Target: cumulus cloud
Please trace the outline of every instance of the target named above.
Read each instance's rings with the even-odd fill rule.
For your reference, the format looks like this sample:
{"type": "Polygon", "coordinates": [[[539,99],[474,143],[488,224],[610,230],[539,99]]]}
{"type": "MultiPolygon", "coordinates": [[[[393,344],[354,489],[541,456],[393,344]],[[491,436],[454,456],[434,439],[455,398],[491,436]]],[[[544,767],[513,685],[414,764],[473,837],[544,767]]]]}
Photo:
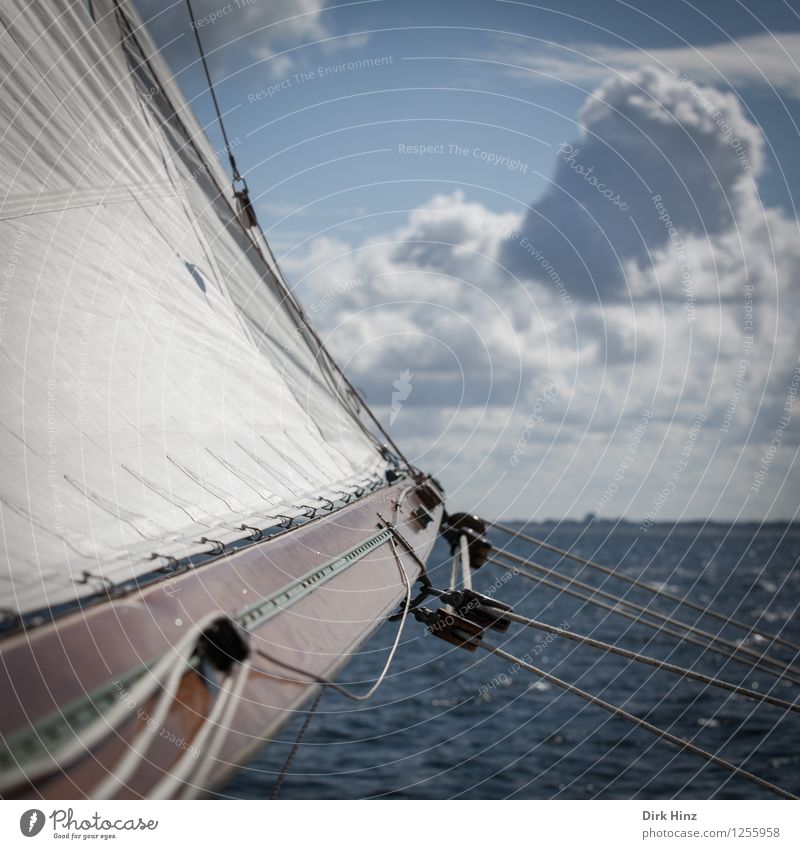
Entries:
{"type": "Polygon", "coordinates": [[[497,261],[501,243],[521,221],[517,214],[496,214],[479,204],[466,201],[462,192],[437,196],[389,233],[356,246],[328,238],[317,239],[305,255],[284,257],[283,266],[300,288],[311,319],[330,331],[333,350],[357,372],[355,376],[371,403],[384,404],[393,381],[404,367],[425,378],[417,381],[409,403],[419,406],[476,406],[513,404],[520,394],[521,370],[530,366],[546,367],[546,327],[531,292],[508,276],[497,261]],[[538,353],[523,359],[520,345],[533,334],[539,334],[538,353]]]}
{"type": "Polygon", "coordinates": [[[746,500],[746,514],[786,513],[799,484],[788,484],[775,502],[791,463],[792,435],[786,431],[764,487],[748,490],[784,410],[797,365],[794,306],[800,268],[798,224],[779,210],[761,207],[756,181],[763,167],[763,138],[733,96],[645,68],[625,79],[612,77],[590,96],[580,113],[582,136],[572,142],[583,174],[559,155],[551,188],[525,213],[497,213],[457,192],[437,195],[378,236],[356,243],[328,238],[314,240],[304,253],[286,256],[283,267],[299,285],[306,307],[370,402],[389,422],[393,385],[406,370],[412,374],[408,395],[391,429],[420,463],[442,477],[458,503],[498,514],[581,513],[597,507],[645,419],[646,429],[613,499],[602,506],[605,515],[641,515],[676,474],[682,491],[662,510],[661,518],[682,513],[734,515],[746,500]],[[547,386],[556,387],[547,403],[540,401],[547,386]]]}
{"type": "MultiPolygon", "coordinates": [[[[759,129],[746,118],[735,96],[681,80],[650,67],[626,77],[612,77],[590,96],[580,113],[581,137],[561,146],[551,187],[529,212],[522,227],[527,243],[542,246],[575,297],[601,299],[628,297],[630,287],[645,295],[637,271],[659,263],[664,249],[688,255],[702,250],[702,244],[721,234],[735,232],[759,210],[755,180],[762,166],[762,138],[759,129]]],[[[517,275],[542,277],[518,242],[510,241],[503,248],[502,259],[517,275]]],[[[654,284],[649,294],[661,296],[654,284]]]]}

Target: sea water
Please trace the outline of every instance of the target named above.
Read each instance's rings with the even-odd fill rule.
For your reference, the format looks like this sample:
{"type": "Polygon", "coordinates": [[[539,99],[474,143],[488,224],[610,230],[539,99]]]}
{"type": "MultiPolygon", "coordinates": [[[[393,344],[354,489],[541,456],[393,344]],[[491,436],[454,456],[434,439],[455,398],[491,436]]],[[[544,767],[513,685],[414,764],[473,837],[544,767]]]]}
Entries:
{"type": "MultiPolygon", "coordinates": [[[[769,793],[665,742],[481,650],[472,655],[425,633],[423,627],[410,619],[389,677],[370,703],[354,703],[333,692],[325,693],[279,795],[286,799],[390,798],[768,798],[769,793]]],[[[644,532],[638,523],[591,522],[527,525],[528,532],[649,582],[750,623],[800,642],[796,608],[800,599],[800,525],[655,524],[644,532]]],[[[509,651],[570,682],[797,793],[800,789],[800,720],[799,716],[543,633],[513,626],[508,634],[489,637],[509,651]]],[[[475,587],[513,605],[517,612],[746,686],[791,700],[799,697],[799,688],[600,609],[487,564],[474,575],[475,587]]],[[[221,791],[224,797],[268,798],[304,717],[303,713],[221,791]]],[[[398,626],[386,625],[353,659],[340,678],[355,690],[365,689],[382,668],[398,626]]],[[[652,597],[623,583],[538,550],[536,561],[645,605],[652,597]]],[[[663,600],[651,603],[660,611],[762,650],[766,643],[663,600]]],[[[439,543],[429,564],[435,585],[446,586],[451,572],[447,550],[439,543]]],[[[532,549],[519,541],[510,548],[523,556],[532,549]]],[[[780,651],[777,655],[790,661],[792,652],[780,651]]]]}

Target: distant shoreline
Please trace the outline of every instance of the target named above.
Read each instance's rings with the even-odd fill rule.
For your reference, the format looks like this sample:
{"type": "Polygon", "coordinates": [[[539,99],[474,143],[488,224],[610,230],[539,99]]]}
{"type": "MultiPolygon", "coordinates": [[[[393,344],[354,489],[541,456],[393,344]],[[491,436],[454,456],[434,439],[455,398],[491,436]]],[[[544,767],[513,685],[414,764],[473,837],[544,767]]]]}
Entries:
{"type": "MultiPolygon", "coordinates": [[[[665,528],[678,526],[689,527],[726,527],[792,529],[800,530],[800,520],[779,519],[773,520],[691,519],[685,520],[661,520],[653,522],[651,527],[661,527],[665,528]]],[[[594,526],[639,525],[642,521],[636,519],[595,517],[591,519],[537,519],[533,520],[517,519],[499,519],[505,524],[519,526],[579,526],[583,527],[594,526]]]]}

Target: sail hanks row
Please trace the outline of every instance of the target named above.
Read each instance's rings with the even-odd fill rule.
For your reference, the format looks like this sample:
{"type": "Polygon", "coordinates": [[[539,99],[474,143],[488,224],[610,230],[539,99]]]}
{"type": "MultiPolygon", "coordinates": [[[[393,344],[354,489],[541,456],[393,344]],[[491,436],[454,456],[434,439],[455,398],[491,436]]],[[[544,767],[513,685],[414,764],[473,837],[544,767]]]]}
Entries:
{"type": "Polygon", "coordinates": [[[282,514],[282,503],[346,487],[337,484],[382,472],[388,464],[349,412],[351,403],[337,386],[252,235],[252,206],[246,191],[232,199],[228,179],[130,2],[95,0],[95,23],[84,4],[61,0],[6,0],[0,37],[0,111],[5,137],[0,178],[8,193],[0,220],[0,240],[15,247],[2,328],[0,452],[5,460],[0,482],[0,514],[4,535],[0,567],[1,605],[23,612],[81,597],[93,588],[75,581],[88,569],[119,582],[153,568],[148,556],[161,542],[220,537],[219,526],[240,523],[257,511],[282,514]]]}

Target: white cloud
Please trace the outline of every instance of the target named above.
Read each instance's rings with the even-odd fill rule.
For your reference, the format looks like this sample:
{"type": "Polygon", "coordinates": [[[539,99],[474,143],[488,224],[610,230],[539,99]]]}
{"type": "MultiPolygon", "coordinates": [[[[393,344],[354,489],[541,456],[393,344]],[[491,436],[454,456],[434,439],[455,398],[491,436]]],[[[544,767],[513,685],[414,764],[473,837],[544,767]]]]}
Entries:
{"type": "MultiPolygon", "coordinates": [[[[580,113],[582,136],[562,148],[550,190],[533,206],[522,227],[528,243],[544,248],[574,297],[606,300],[612,297],[628,297],[631,289],[643,296],[646,282],[653,297],[681,297],[680,289],[666,290],[655,275],[641,275],[636,270],[655,266],[685,252],[687,265],[699,264],[715,236],[753,229],[762,217],[755,180],[763,163],[761,131],[745,117],[735,96],[673,77],[649,67],[625,77],[612,77],[590,95],[580,113]]],[[[506,264],[519,275],[538,273],[519,243],[508,242],[502,255],[506,264]]],[[[694,291],[695,297],[721,294],[717,284],[713,293],[694,291]]]]}
{"type": "MultiPolygon", "coordinates": [[[[215,0],[194,0],[192,5],[204,49],[217,78],[254,62],[264,63],[273,79],[285,74],[301,57],[302,52],[292,49],[302,44],[320,42],[321,51],[328,54],[363,45],[367,37],[360,34],[335,37],[325,16],[326,0],[240,0],[236,4],[215,0]]],[[[136,0],[136,5],[148,29],[158,43],[165,47],[165,53],[173,70],[178,73],[198,60],[197,50],[185,3],[181,0],[166,6],[161,0],[136,0]],[[176,33],[183,33],[176,40],[176,33]]]]}
{"type": "Polygon", "coordinates": [[[756,184],[763,140],[732,95],[689,85],[651,69],[607,81],[588,99],[580,115],[585,134],[576,143],[597,175],[627,198],[631,208],[625,215],[560,158],[551,190],[525,215],[494,212],[458,193],[437,195],[384,235],[359,242],[316,238],[304,254],[287,256],[283,266],[302,287],[304,302],[346,367],[388,423],[393,383],[408,369],[413,375],[411,392],[392,429],[404,446],[448,485],[453,504],[498,515],[572,515],[594,510],[612,481],[618,487],[602,508],[605,515],[644,516],[670,481],[677,486],[658,517],[791,515],[800,497],[795,475],[781,491],[797,441],[787,430],[762,487],[749,489],[782,414],[797,361],[795,304],[800,258],[797,222],[760,204],[756,184]],[[572,297],[565,301],[539,257],[521,246],[523,235],[545,254],[572,297]],[[619,481],[613,480],[644,417],[645,433],[619,481]],[[659,193],[680,241],[680,250],[651,198],[659,193]],[[745,170],[732,139],[738,137],[753,164],[745,170]],[[543,404],[540,393],[551,380],[558,397],[543,404]],[[597,248],[610,243],[613,263],[597,248]],[[575,269],[592,272],[582,280],[575,269]]]}
{"type": "Polygon", "coordinates": [[[594,87],[598,78],[613,72],[626,73],[649,64],[675,76],[686,74],[699,83],[734,87],[773,87],[786,97],[800,98],[800,32],[777,32],[747,36],[740,39],[707,45],[649,49],[641,47],[587,43],[560,45],[554,43],[528,42],[519,37],[499,39],[497,47],[486,54],[486,58],[501,64],[509,74],[530,82],[549,79],[594,87]]]}

